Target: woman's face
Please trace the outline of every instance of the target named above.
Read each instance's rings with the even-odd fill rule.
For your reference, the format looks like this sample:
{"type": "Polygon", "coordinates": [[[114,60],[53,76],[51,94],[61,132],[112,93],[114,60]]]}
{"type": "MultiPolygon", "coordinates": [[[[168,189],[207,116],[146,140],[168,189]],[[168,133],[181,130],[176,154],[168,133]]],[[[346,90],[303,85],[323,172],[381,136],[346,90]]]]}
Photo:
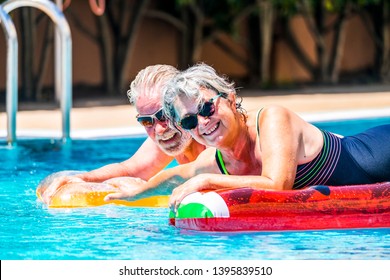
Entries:
{"type": "Polygon", "coordinates": [[[176,114],[176,118],[175,120],[178,126],[188,130],[196,141],[205,145],[219,148],[224,145],[226,138],[228,138],[231,127],[235,125],[235,108],[230,105],[235,103],[220,95],[213,90],[209,89],[200,89],[200,93],[203,97],[204,105],[201,109],[195,100],[189,98],[184,95],[180,95],[173,104],[176,114]]]}

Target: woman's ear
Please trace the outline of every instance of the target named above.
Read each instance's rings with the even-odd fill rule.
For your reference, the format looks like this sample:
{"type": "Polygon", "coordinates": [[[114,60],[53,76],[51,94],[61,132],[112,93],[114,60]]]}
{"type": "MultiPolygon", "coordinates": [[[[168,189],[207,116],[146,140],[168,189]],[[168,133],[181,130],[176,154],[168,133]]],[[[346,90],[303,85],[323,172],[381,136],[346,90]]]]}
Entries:
{"type": "Polygon", "coordinates": [[[230,93],[229,93],[227,98],[229,101],[231,107],[234,112],[236,112],[236,94],[232,92],[230,93]]]}

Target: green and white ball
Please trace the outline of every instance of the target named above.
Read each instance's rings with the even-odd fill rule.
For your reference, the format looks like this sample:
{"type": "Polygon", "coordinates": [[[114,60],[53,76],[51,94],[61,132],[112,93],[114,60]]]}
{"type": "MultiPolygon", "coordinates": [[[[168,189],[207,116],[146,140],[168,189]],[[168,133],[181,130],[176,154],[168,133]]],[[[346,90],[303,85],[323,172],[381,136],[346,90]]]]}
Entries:
{"type": "Polygon", "coordinates": [[[213,218],[222,217],[226,218],[230,217],[229,209],[222,197],[215,192],[212,191],[204,193],[196,192],[185,197],[180,204],[175,215],[171,210],[170,214],[170,218],[176,218],[180,219],[189,218],[213,218]]]}

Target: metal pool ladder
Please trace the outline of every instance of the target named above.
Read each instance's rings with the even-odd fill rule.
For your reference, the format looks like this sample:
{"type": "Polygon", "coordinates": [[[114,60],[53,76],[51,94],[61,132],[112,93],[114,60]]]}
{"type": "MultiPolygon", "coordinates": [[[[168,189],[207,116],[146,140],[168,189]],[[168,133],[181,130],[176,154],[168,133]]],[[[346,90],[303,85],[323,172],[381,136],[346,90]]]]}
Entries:
{"type": "Polygon", "coordinates": [[[72,105],[72,43],[70,29],[68,22],[60,9],[52,2],[48,0],[9,0],[0,5],[0,21],[7,39],[6,94],[7,128],[7,140],[10,145],[16,143],[16,115],[18,108],[18,44],[16,30],[13,22],[9,15],[10,12],[21,7],[32,7],[37,8],[46,13],[56,25],[55,58],[55,86],[56,98],[60,98],[60,102],[62,114],[62,138],[64,142],[70,140],[70,112],[72,105]]]}

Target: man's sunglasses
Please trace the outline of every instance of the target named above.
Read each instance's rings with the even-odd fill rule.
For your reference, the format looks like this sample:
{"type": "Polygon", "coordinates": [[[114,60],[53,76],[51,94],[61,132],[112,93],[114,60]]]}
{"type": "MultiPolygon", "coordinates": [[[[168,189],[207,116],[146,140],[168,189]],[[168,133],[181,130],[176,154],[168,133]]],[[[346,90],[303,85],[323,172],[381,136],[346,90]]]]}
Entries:
{"type": "Polygon", "coordinates": [[[219,94],[212,98],[208,101],[204,103],[202,107],[199,108],[197,113],[195,114],[186,114],[179,122],[178,120],[178,125],[184,129],[189,130],[191,130],[197,127],[198,123],[198,115],[202,116],[203,117],[208,117],[212,116],[215,112],[215,108],[214,101],[223,95],[220,92],[219,94]]]}
{"type": "Polygon", "coordinates": [[[167,119],[163,112],[163,111],[162,107],[160,110],[151,115],[137,115],[136,118],[137,120],[142,126],[147,127],[151,127],[154,125],[155,121],[165,122],[167,119]]]}

